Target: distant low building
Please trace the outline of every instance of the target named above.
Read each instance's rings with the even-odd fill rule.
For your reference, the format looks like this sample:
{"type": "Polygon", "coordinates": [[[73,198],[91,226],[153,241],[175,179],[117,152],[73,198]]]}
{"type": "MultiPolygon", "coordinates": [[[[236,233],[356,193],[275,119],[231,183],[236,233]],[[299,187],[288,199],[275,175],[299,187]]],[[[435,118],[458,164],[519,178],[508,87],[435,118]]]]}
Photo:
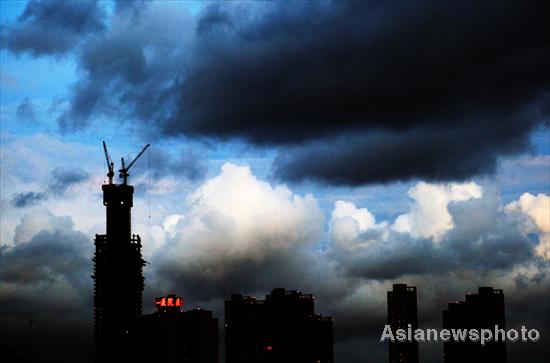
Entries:
{"type": "Polygon", "coordinates": [[[139,323],[138,328],[140,347],[140,353],[139,361],[145,363],[218,363],[218,320],[212,316],[212,312],[198,308],[182,312],[183,299],[174,295],[156,298],[157,313],[142,316],[139,323]]]}
{"type": "MultiPolygon", "coordinates": [[[[412,331],[418,328],[417,305],[417,295],[415,286],[408,286],[405,284],[394,284],[392,291],[387,292],[388,323],[394,333],[398,329],[402,329],[407,330],[410,324],[412,331]]],[[[410,342],[389,341],[389,363],[417,363],[419,359],[418,356],[418,342],[414,341],[410,342]]]]}
{"type": "MultiPolygon", "coordinates": [[[[480,287],[477,294],[467,294],[464,301],[458,301],[449,303],[447,309],[443,310],[443,328],[448,329],[489,329],[493,332],[496,324],[501,329],[505,329],[504,295],[502,290],[489,287],[480,287]]],[[[479,342],[464,341],[466,342],[456,342],[450,341],[444,343],[444,363],[470,362],[472,363],[489,362],[502,363],[506,362],[506,343],[503,341],[498,342],[494,341],[486,342],[483,347],[479,342]]]]}
{"type": "Polygon", "coordinates": [[[314,296],[294,290],[286,290],[282,287],[274,290],[263,300],[257,300],[253,297],[236,294],[225,302],[225,313],[226,363],[262,362],[271,363],[330,363],[334,362],[333,343],[333,319],[314,313],[314,296]]]}

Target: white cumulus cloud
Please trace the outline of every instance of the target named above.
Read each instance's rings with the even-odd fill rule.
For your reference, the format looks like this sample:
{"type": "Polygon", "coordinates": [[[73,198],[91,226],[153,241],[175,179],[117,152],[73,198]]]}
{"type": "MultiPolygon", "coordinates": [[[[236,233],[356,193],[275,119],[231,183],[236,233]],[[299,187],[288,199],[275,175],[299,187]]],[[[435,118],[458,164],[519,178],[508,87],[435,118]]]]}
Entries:
{"type": "Polygon", "coordinates": [[[416,238],[431,238],[435,242],[439,242],[445,233],[453,228],[453,219],[448,209],[449,203],[466,201],[472,198],[480,198],[482,195],[482,188],[474,182],[465,183],[433,184],[420,182],[408,191],[408,195],[412,198],[414,202],[411,209],[408,213],[400,215],[395,221],[392,228],[398,232],[407,233],[416,238]]]}
{"type": "Polygon", "coordinates": [[[440,242],[446,232],[453,228],[453,219],[448,209],[449,203],[466,201],[472,198],[480,198],[482,194],[482,188],[474,182],[460,184],[456,183],[444,184],[432,184],[421,182],[409,189],[408,194],[413,201],[409,212],[398,216],[391,226],[387,221],[377,223],[374,215],[365,207],[359,208],[353,203],[339,200],[335,203],[329,224],[331,240],[339,246],[351,250],[370,246],[375,243],[387,241],[391,232],[398,232],[407,234],[414,238],[423,238],[432,239],[435,243],[440,242]]]}
{"type": "Polygon", "coordinates": [[[248,166],[238,166],[230,163],[223,165],[220,174],[206,181],[186,198],[187,211],[184,219],[179,219],[175,225],[170,221],[165,221],[177,229],[175,236],[167,251],[170,261],[189,267],[189,263],[201,265],[200,275],[209,278],[218,278],[229,268],[239,261],[259,263],[277,253],[283,253],[315,241],[321,233],[324,218],[315,198],[310,193],[304,196],[296,195],[285,185],[273,186],[255,177],[248,166]]]}
{"type": "Polygon", "coordinates": [[[374,240],[358,241],[357,238],[363,233],[373,229],[382,229],[386,227],[387,223],[376,224],[375,216],[366,208],[359,208],[353,203],[340,200],[335,202],[334,208],[331,214],[330,227],[330,232],[331,240],[340,246],[352,250],[356,248],[360,248],[375,242],[374,240]]]}
{"type": "Polygon", "coordinates": [[[511,203],[506,206],[506,210],[510,212],[520,212],[528,216],[533,223],[525,226],[527,232],[534,232],[539,233],[539,243],[535,250],[538,255],[550,261],[550,196],[541,193],[535,196],[529,193],[524,193],[518,200],[511,203]]]}

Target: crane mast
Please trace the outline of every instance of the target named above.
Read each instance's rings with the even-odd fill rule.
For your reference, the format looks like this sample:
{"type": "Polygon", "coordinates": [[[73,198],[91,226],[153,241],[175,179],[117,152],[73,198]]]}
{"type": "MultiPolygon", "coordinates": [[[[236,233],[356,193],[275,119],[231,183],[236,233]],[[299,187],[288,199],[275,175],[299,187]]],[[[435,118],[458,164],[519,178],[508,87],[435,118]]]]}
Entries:
{"type": "Polygon", "coordinates": [[[109,182],[109,184],[113,184],[114,170],[114,164],[111,159],[108,153],[107,147],[105,141],[103,141],[103,147],[107,164],[109,170],[107,174],[109,182]]]}

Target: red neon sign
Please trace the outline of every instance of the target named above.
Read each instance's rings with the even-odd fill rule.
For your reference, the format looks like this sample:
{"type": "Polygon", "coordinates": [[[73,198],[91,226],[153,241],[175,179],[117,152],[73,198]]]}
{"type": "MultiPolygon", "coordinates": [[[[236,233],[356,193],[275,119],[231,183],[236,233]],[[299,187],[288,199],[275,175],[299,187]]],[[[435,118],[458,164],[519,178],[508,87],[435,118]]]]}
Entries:
{"type": "Polygon", "coordinates": [[[158,307],[182,307],[183,305],[183,300],[181,297],[177,297],[174,295],[169,295],[165,297],[160,297],[155,299],[155,305],[158,307]]]}

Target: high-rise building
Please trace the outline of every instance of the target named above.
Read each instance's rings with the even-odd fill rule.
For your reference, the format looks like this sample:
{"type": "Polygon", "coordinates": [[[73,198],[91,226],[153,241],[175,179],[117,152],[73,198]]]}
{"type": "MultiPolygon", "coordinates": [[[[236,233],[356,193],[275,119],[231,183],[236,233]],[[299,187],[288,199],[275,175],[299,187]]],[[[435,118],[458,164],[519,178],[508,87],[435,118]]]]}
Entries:
{"type": "Polygon", "coordinates": [[[140,320],[138,331],[139,339],[139,355],[138,362],[149,363],[218,363],[218,320],[212,317],[212,312],[198,308],[182,312],[183,299],[174,295],[156,298],[157,312],[143,316],[140,320]]]}
{"type": "Polygon", "coordinates": [[[105,184],[103,188],[104,204],[107,210],[107,235],[96,235],[95,240],[94,273],[93,278],[95,282],[94,291],[96,361],[100,363],[127,361],[131,356],[135,344],[135,328],[142,311],[142,296],[144,285],[142,269],[145,263],[141,254],[141,240],[139,236],[131,234],[131,210],[133,203],[133,187],[125,184],[105,184]]]}
{"type": "MultiPolygon", "coordinates": [[[[464,301],[458,301],[449,303],[447,309],[443,310],[443,328],[448,329],[490,329],[493,333],[497,324],[503,335],[505,328],[504,295],[502,290],[489,287],[480,287],[477,294],[467,294],[464,301]]],[[[483,346],[478,342],[467,341],[461,342],[450,341],[444,343],[444,363],[467,362],[477,363],[480,362],[491,362],[502,363],[506,362],[506,344],[502,334],[500,341],[495,341],[494,339],[483,346]]]]}
{"type": "Polygon", "coordinates": [[[102,186],[103,194],[103,203],[106,208],[106,235],[95,235],[94,273],[92,277],[94,281],[94,320],[95,362],[102,363],[131,361],[135,352],[136,332],[136,325],[142,313],[142,297],[144,286],[144,279],[142,270],[145,263],[141,254],[141,240],[139,236],[131,233],[131,209],[133,205],[133,186],[127,184],[128,170],[145,150],[149,145],[145,147],[131,163],[125,167],[123,158],[121,173],[123,184],[113,184],[114,165],[110,159],[104,143],[105,154],[109,170],[109,183],[102,186]]]}
{"type": "Polygon", "coordinates": [[[286,290],[282,287],[274,290],[263,300],[257,300],[253,297],[236,294],[225,302],[225,313],[226,363],[262,362],[312,363],[330,363],[334,362],[333,345],[333,319],[316,314],[314,310],[314,296],[294,290],[286,290]]]}
{"type": "MultiPolygon", "coordinates": [[[[387,291],[388,324],[394,333],[398,329],[402,329],[407,330],[410,326],[413,332],[418,327],[417,306],[417,300],[416,287],[403,284],[394,284],[392,291],[387,291]]],[[[418,343],[415,341],[409,342],[389,341],[389,363],[418,363],[418,343]]]]}

